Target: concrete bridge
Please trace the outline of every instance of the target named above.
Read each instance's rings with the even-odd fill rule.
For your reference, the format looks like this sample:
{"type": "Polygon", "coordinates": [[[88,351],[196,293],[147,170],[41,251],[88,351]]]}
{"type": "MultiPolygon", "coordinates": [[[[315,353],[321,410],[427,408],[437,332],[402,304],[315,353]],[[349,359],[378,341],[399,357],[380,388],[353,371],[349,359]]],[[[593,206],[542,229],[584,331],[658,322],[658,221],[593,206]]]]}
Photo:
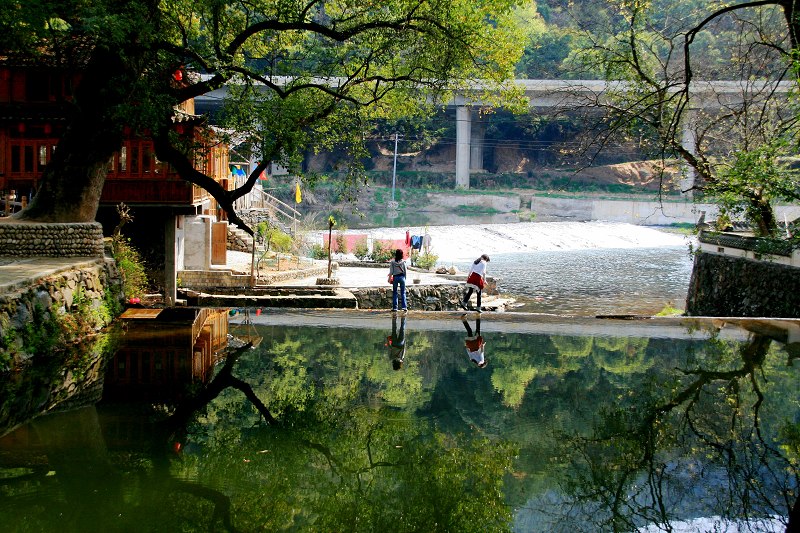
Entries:
{"type": "MultiPolygon", "coordinates": [[[[608,99],[608,95],[625,91],[628,87],[627,82],[596,80],[549,80],[517,79],[514,84],[522,88],[532,111],[548,109],[569,109],[599,107],[603,101],[608,99]]],[[[744,101],[747,95],[786,94],[796,85],[791,82],[751,81],[695,81],[690,88],[691,103],[682,121],[682,144],[692,152],[696,143],[693,125],[693,112],[700,110],[734,106],[744,101]]],[[[483,88],[476,82],[473,89],[459,93],[446,106],[455,108],[456,124],[456,158],[455,162],[456,188],[469,189],[470,171],[482,171],[484,158],[483,150],[485,131],[485,125],[473,119],[477,108],[490,105],[481,99],[483,88]]],[[[227,87],[217,90],[195,98],[195,105],[198,112],[207,112],[219,108],[227,93],[227,87]]],[[[688,171],[682,189],[686,190],[692,185],[693,175],[688,171]]],[[[320,80],[314,83],[336,86],[337,80],[320,80]]],[[[290,83],[290,77],[275,80],[279,85],[290,83]]]]}

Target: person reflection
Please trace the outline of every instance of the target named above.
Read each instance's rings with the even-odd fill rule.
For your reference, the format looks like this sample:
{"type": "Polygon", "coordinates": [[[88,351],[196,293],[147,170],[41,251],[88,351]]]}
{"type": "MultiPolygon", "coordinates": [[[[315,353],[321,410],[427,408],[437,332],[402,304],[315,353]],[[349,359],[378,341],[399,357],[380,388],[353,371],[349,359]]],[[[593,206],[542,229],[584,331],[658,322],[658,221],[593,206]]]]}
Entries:
{"type": "Polygon", "coordinates": [[[404,362],[405,350],[405,329],[406,315],[400,316],[400,327],[398,332],[397,325],[398,316],[392,315],[392,331],[391,335],[387,337],[387,341],[386,345],[388,354],[394,370],[398,370],[402,368],[404,362]]]}
{"type": "Polygon", "coordinates": [[[467,314],[462,314],[461,318],[467,333],[465,344],[466,349],[469,359],[480,368],[484,368],[487,364],[485,357],[485,342],[480,333],[480,317],[476,318],[476,324],[474,334],[467,320],[467,314]]]}

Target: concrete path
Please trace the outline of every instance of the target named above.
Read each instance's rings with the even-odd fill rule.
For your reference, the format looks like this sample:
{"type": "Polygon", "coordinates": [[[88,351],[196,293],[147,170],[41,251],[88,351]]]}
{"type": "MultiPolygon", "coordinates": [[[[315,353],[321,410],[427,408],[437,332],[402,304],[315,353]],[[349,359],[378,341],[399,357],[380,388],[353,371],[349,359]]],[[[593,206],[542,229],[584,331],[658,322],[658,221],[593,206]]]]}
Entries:
{"type": "Polygon", "coordinates": [[[104,258],[87,257],[13,257],[0,255],[0,296],[29,286],[31,282],[41,278],[74,269],[86,267],[104,262],[104,258]]]}
{"type": "MultiPolygon", "coordinates": [[[[343,266],[333,271],[333,277],[340,280],[339,288],[359,288],[388,286],[387,278],[389,270],[388,265],[381,267],[359,267],[343,266]]],[[[215,265],[213,269],[225,269],[250,274],[251,257],[249,253],[233,251],[228,251],[226,265],[215,265]]],[[[428,272],[420,272],[409,270],[407,281],[408,286],[412,285],[414,279],[420,279],[419,285],[442,285],[463,283],[463,281],[454,280],[447,276],[428,272]]],[[[317,275],[301,277],[274,284],[274,286],[301,287],[316,286],[317,275]]],[[[321,265],[327,265],[326,261],[319,261],[321,265]]]]}

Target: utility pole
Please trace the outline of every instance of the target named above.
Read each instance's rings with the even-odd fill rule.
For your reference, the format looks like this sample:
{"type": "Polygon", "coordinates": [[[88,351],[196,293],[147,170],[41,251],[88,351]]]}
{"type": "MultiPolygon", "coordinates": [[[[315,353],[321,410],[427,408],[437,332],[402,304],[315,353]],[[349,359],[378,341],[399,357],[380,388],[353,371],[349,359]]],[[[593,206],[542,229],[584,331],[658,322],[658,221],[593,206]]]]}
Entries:
{"type": "Polygon", "coordinates": [[[394,151],[393,172],[392,177],[392,195],[391,204],[396,210],[395,195],[396,171],[397,164],[397,160],[398,144],[399,134],[396,132],[394,135],[395,138],[394,151]]]}

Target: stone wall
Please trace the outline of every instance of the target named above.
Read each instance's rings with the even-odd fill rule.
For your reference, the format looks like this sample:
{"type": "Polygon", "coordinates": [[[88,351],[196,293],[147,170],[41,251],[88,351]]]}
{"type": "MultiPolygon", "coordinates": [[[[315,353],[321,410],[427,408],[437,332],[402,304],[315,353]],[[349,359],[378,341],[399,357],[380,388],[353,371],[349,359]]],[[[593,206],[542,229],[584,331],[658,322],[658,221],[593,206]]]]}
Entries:
{"type": "MultiPolygon", "coordinates": [[[[457,285],[431,285],[419,286],[407,285],[407,303],[409,309],[435,311],[460,309],[459,298],[463,296],[463,286],[457,285]]],[[[392,287],[375,287],[372,288],[349,289],[357,299],[359,309],[392,309],[392,287]]]]}
{"type": "Polygon", "coordinates": [[[694,264],[687,298],[686,313],[691,316],[771,317],[800,318],[800,268],[770,262],[702,252],[695,255],[694,264]]]}
{"type": "Polygon", "coordinates": [[[114,261],[109,258],[71,264],[70,268],[38,277],[34,275],[23,283],[3,286],[0,292],[0,365],[23,361],[35,355],[36,347],[45,345],[49,337],[57,338],[60,346],[76,340],[87,331],[83,328],[97,330],[106,326],[114,318],[110,313],[109,305],[122,300],[121,280],[114,261]],[[110,297],[107,301],[107,291],[110,297]]]}
{"type": "Polygon", "coordinates": [[[45,256],[54,257],[102,257],[104,250],[102,227],[99,223],[34,223],[2,222],[0,226],[0,255],[19,257],[45,256]]]}
{"type": "MultiPolygon", "coordinates": [[[[201,291],[218,288],[250,288],[252,284],[250,274],[236,273],[230,270],[216,269],[208,270],[182,270],[177,273],[182,288],[201,291]]],[[[323,276],[327,275],[327,266],[296,270],[260,272],[257,282],[258,286],[277,284],[289,280],[306,277],[323,276]]]]}

